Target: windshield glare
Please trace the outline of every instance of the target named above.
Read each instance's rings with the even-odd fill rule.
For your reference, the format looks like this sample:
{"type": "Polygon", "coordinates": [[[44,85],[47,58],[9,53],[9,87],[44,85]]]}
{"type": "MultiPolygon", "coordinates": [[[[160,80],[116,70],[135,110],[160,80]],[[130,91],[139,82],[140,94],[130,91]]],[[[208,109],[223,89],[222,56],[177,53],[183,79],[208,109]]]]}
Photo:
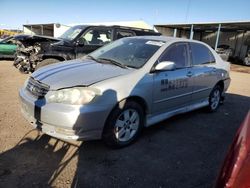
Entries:
{"type": "Polygon", "coordinates": [[[98,60],[99,59],[108,59],[113,60],[125,66],[131,67],[134,68],[138,68],[142,67],[165,42],[161,41],[133,38],[124,38],[118,40],[103,47],[91,53],[92,54],[89,55],[98,60]]]}
{"type": "Polygon", "coordinates": [[[71,40],[75,39],[78,35],[83,29],[82,27],[76,26],[74,27],[72,27],[62,34],[60,37],[61,38],[69,40],[71,40]]]}

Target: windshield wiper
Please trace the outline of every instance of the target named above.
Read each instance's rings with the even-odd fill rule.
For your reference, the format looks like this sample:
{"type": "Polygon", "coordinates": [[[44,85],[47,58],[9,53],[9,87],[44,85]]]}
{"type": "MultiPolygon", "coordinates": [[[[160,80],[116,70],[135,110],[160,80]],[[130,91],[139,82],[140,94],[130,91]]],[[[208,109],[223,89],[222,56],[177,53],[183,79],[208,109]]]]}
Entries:
{"type": "Polygon", "coordinates": [[[138,67],[131,65],[127,65],[125,66],[133,69],[138,69],[138,67]]]}
{"type": "Polygon", "coordinates": [[[99,63],[101,63],[99,60],[90,55],[87,55],[86,58],[93,60],[99,63]]]}
{"type": "Polygon", "coordinates": [[[126,68],[128,67],[112,59],[104,58],[99,58],[96,60],[106,61],[110,63],[120,67],[122,68],[126,68]]]}

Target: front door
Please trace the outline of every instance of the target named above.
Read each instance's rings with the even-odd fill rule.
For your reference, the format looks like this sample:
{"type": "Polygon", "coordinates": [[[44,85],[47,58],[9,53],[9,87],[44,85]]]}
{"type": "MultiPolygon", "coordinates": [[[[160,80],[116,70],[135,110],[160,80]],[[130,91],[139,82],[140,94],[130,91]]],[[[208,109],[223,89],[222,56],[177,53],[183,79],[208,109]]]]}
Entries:
{"type": "Polygon", "coordinates": [[[188,46],[186,43],[182,43],[178,42],[173,44],[166,49],[161,56],[157,62],[169,61],[174,62],[176,66],[176,70],[157,72],[154,73],[154,78],[153,105],[153,109],[154,113],[160,113],[174,110],[188,105],[191,101],[193,83],[192,74],[193,76],[192,70],[190,67],[189,55],[188,50],[188,46]]]}

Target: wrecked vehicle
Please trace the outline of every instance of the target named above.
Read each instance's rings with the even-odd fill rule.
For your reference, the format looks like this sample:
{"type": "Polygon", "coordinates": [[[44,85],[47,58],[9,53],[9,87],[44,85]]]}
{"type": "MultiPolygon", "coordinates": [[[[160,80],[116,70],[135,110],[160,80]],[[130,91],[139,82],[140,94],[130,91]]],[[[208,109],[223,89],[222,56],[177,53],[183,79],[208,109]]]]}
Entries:
{"type": "Polygon", "coordinates": [[[219,45],[216,50],[216,52],[220,55],[223,60],[228,61],[231,56],[232,58],[234,50],[228,45],[219,45]]]}
{"type": "Polygon", "coordinates": [[[250,66],[250,50],[249,48],[247,55],[244,60],[244,65],[249,66],[250,66]]]}
{"type": "Polygon", "coordinates": [[[52,43],[61,41],[59,40],[61,39],[52,38],[52,37],[25,35],[16,35],[14,38],[16,42],[15,42],[17,45],[16,54],[13,65],[21,71],[21,72],[26,73],[33,72],[35,69],[37,62],[40,61],[40,57],[37,55],[43,53],[42,47],[44,49],[48,49],[52,43]]]}
{"type": "Polygon", "coordinates": [[[32,72],[43,66],[55,63],[61,61],[74,59],[82,57],[87,54],[108,43],[117,39],[125,37],[148,35],[161,35],[161,34],[153,30],[134,28],[130,27],[116,26],[101,26],[79,25],[69,28],[61,37],[57,38],[34,35],[19,35],[15,37],[18,45],[14,66],[24,73],[32,72]]]}

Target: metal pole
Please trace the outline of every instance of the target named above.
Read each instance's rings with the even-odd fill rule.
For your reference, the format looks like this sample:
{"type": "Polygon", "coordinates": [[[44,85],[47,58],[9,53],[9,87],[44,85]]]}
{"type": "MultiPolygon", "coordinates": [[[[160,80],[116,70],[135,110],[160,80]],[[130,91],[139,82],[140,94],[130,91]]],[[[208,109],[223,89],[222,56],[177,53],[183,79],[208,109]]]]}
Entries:
{"type": "Polygon", "coordinates": [[[44,35],[43,25],[41,25],[41,35],[44,35]]]}
{"type": "Polygon", "coordinates": [[[176,37],[177,33],[177,29],[175,27],[173,37],[176,37]]]}
{"type": "Polygon", "coordinates": [[[240,47],[239,53],[239,57],[241,60],[241,54],[243,43],[244,43],[245,31],[243,31],[243,33],[240,47]]]}
{"type": "Polygon", "coordinates": [[[215,50],[217,50],[217,48],[219,40],[220,32],[221,28],[221,24],[219,24],[217,32],[216,41],[215,46],[215,50]]]}
{"type": "Polygon", "coordinates": [[[233,56],[237,55],[236,54],[236,50],[238,41],[238,32],[236,31],[234,39],[235,41],[234,51],[233,56]]]}
{"type": "Polygon", "coordinates": [[[190,34],[190,39],[193,39],[193,24],[191,25],[190,34]]]}

